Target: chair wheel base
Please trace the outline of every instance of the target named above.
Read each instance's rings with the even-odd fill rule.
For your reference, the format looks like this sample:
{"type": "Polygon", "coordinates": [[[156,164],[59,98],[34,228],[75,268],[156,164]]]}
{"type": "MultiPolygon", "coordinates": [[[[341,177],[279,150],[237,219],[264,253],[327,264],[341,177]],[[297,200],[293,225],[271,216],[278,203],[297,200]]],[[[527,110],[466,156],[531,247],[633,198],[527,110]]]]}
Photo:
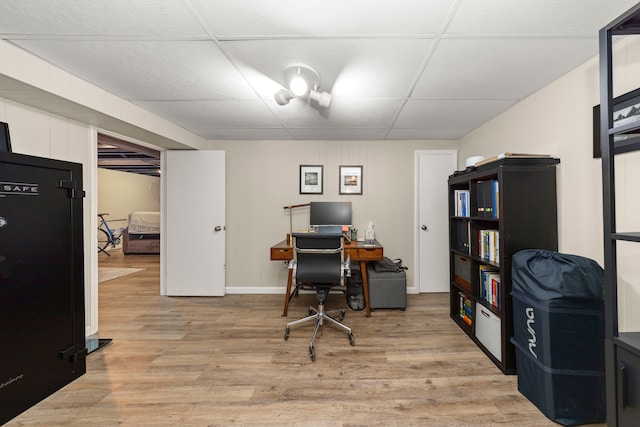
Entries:
{"type": "Polygon", "coordinates": [[[316,356],[315,355],[315,350],[313,345],[312,344],[309,348],[309,354],[312,361],[315,361],[316,356]]]}
{"type": "Polygon", "coordinates": [[[349,333],[348,335],[349,343],[353,346],[355,346],[355,339],[352,333],[349,333]]]}

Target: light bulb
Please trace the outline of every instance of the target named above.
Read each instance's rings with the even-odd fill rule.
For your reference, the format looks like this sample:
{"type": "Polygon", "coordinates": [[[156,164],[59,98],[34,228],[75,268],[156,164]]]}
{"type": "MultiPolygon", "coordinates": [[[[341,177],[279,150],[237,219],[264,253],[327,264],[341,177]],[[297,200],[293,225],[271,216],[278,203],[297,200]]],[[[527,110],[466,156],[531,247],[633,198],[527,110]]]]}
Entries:
{"type": "Polygon", "coordinates": [[[308,87],[307,83],[304,78],[303,79],[300,75],[296,75],[291,78],[289,86],[291,91],[294,95],[299,97],[304,95],[308,92],[308,87]]]}

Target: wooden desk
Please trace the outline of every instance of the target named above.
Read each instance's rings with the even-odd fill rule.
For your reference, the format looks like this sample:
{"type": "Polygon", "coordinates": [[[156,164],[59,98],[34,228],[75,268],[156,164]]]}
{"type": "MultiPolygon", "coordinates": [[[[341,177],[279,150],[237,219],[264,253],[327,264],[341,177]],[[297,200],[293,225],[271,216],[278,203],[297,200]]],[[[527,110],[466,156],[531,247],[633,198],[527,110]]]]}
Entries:
{"type": "MultiPolygon", "coordinates": [[[[366,309],[366,317],[370,317],[369,290],[366,263],[370,261],[375,261],[383,258],[383,248],[378,241],[374,241],[374,246],[366,245],[362,242],[353,242],[345,243],[345,260],[348,255],[352,262],[359,262],[363,283],[366,309]]],[[[283,240],[270,248],[270,259],[273,261],[288,261],[294,258],[292,246],[285,240],[283,240]]],[[[288,305],[291,299],[296,292],[296,287],[292,293],[292,270],[289,268],[284,307],[283,316],[287,316],[288,310],[288,305]]]]}

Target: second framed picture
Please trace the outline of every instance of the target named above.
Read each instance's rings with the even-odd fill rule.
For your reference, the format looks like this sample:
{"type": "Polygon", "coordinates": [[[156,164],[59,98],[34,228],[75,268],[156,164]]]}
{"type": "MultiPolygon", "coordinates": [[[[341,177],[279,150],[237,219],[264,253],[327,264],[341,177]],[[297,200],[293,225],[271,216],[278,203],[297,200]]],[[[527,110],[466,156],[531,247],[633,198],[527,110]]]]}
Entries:
{"type": "Polygon", "coordinates": [[[357,195],[362,195],[363,166],[339,166],[339,194],[344,195],[350,194],[357,195]]]}
{"type": "Polygon", "coordinates": [[[300,165],[300,194],[323,194],[323,165],[300,165]]]}

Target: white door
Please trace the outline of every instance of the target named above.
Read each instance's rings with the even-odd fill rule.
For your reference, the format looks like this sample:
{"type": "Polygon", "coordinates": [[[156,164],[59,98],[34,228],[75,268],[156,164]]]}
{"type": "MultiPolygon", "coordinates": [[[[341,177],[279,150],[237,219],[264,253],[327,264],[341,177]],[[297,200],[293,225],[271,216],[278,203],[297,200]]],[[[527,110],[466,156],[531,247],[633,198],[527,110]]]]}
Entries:
{"type": "Polygon", "coordinates": [[[419,292],[423,293],[432,292],[449,292],[449,275],[448,191],[447,180],[457,167],[457,155],[455,150],[416,151],[417,189],[417,239],[416,262],[418,275],[417,279],[419,292]]]}
{"type": "Polygon", "coordinates": [[[165,277],[165,283],[161,284],[162,290],[166,290],[166,295],[181,296],[221,296],[225,294],[225,153],[221,151],[170,151],[165,151],[165,162],[162,176],[165,181],[164,217],[166,226],[163,238],[163,259],[165,265],[161,267],[165,277]]]}

